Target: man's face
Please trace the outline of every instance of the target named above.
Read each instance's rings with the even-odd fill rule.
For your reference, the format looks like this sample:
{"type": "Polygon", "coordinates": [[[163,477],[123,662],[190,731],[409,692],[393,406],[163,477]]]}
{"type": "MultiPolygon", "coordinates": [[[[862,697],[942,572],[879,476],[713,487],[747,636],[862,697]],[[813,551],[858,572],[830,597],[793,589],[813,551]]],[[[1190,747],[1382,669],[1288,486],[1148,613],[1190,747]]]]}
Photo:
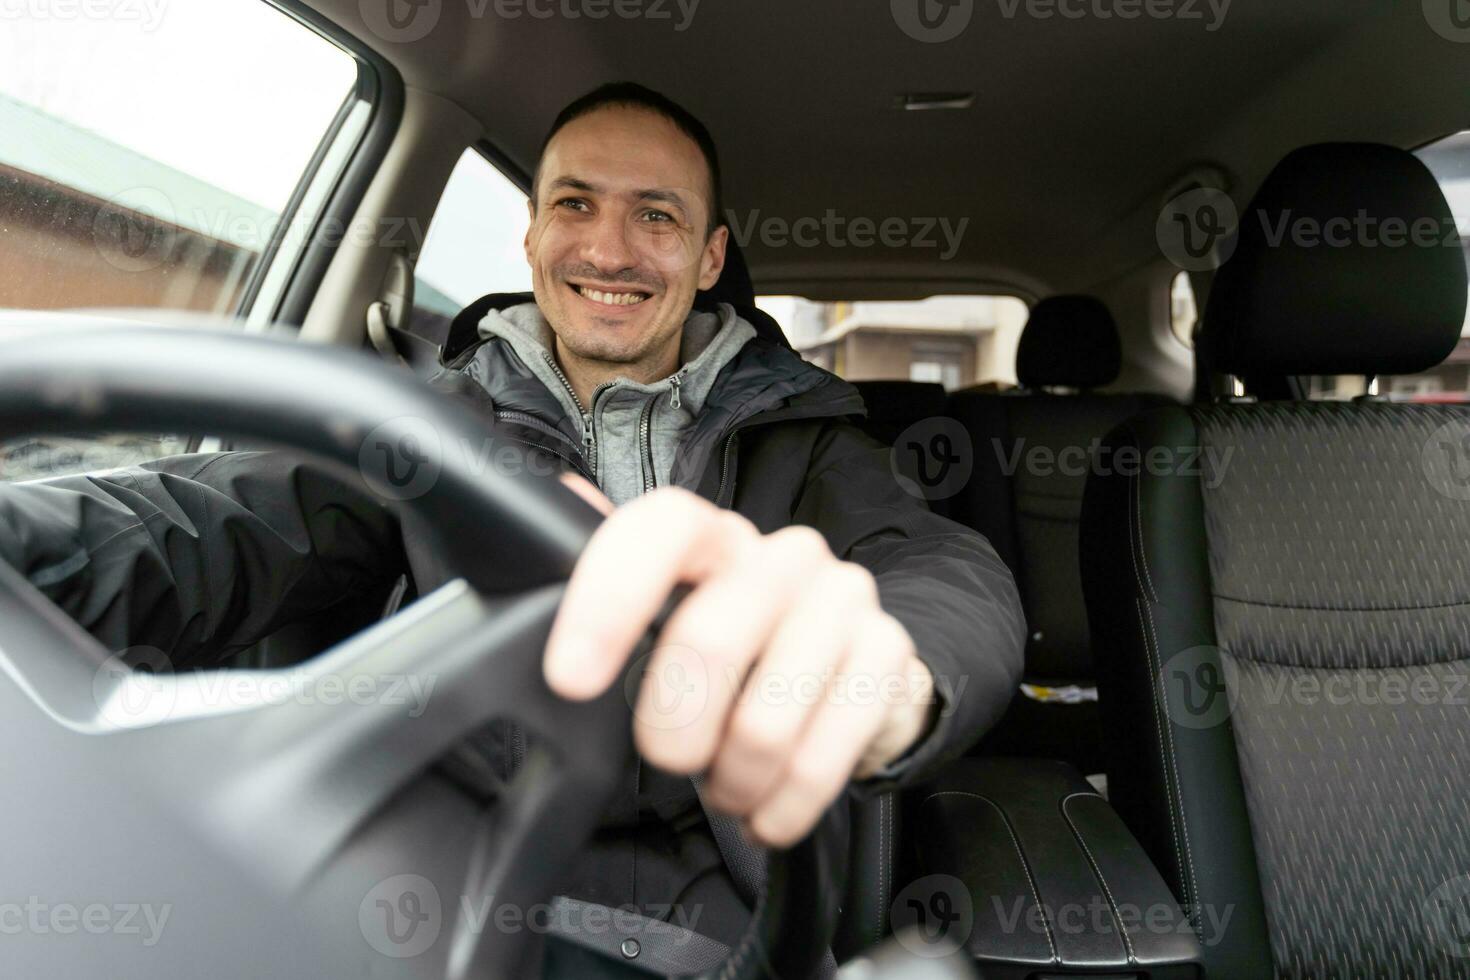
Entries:
{"type": "Polygon", "coordinates": [[[708,168],[697,144],[661,115],[641,108],[608,106],[577,119],[560,130],[545,149],[531,206],[531,224],[524,242],[537,303],[563,345],[581,359],[627,364],[662,356],[681,331],[697,290],[714,285],[723,266],[727,229],[723,226],[709,236],[712,198],[708,168]]]}

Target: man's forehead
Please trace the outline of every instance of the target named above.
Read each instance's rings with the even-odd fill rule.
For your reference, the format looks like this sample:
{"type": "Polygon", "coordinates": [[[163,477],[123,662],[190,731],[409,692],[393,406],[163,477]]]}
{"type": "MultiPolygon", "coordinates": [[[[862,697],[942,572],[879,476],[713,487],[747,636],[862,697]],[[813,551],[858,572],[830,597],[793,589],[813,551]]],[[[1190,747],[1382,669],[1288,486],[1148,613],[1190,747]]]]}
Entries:
{"type": "Polygon", "coordinates": [[[709,181],[708,168],[698,144],[663,115],[642,108],[608,106],[570,122],[556,134],[546,148],[540,167],[543,185],[549,188],[554,181],[573,180],[608,193],[636,193],[652,190],[707,197],[709,181]]]}

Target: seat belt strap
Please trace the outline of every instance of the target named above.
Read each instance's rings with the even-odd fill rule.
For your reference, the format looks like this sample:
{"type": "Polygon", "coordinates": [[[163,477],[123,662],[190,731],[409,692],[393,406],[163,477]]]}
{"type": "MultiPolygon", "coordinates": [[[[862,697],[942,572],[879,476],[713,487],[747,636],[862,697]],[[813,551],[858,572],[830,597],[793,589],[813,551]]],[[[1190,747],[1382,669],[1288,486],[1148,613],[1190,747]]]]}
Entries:
{"type": "MultiPolygon", "coordinates": [[[[698,774],[691,779],[721,855],[739,891],[751,908],[755,908],[759,897],[765,890],[767,853],[749,842],[742,833],[738,819],[713,809],[706,803],[704,795],[704,775],[698,774]]],[[[817,980],[828,980],[836,974],[837,966],[832,949],[827,947],[817,980]]]]}

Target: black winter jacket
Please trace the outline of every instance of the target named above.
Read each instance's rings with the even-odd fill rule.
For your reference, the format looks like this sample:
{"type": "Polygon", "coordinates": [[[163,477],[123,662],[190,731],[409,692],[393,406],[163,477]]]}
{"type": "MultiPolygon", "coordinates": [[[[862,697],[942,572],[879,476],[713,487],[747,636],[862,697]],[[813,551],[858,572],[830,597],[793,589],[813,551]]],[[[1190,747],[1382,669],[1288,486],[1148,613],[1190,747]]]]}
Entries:
{"type": "MultiPolygon", "coordinates": [[[[451,575],[400,524],[394,512],[364,490],[288,452],[227,452],[171,457],[116,472],[0,486],[0,558],[14,566],[112,651],[144,646],[162,650],[176,668],[213,666],[279,628],[388,587],[410,569],[422,593],[451,575]]],[[[758,333],[722,371],[676,457],[670,480],[747,517],[764,533],[797,523],[819,529],[837,556],[861,564],[876,577],[882,607],[905,626],[935,678],[942,705],[932,729],[901,762],[853,790],[864,795],[919,780],[970,746],[1000,718],[1020,679],[1024,633],[1023,616],[1012,576],[982,536],[931,512],[894,480],[887,450],[851,422],[865,411],[857,389],[801,359],[759,323],[758,333]]],[[[584,878],[568,894],[607,905],[697,902],[713,910],[700,930],[731,943],[742,923],[717,922],[729,904],[718,853],[688,783],[642,769],[642,778],[609,814],[584,878]]],[[[551,467],[588,472],[573,424],[505,342],[451,335],[435,386],[470,400],[495,419],[497,431],[551,467]]],[[[502,306],[526,301],[525,295],[507,295],[502,306]]],[[[504,766],[513,765],[513,745],[506,745],[504,766]]]]}

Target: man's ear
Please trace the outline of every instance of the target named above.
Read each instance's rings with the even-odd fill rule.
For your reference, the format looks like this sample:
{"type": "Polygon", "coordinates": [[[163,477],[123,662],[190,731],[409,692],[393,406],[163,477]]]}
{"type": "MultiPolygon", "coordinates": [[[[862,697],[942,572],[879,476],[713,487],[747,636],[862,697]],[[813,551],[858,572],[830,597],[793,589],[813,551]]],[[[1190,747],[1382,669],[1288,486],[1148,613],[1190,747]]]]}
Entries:
{"type": "Polygon", "coordinates": [[[703,249],[701,257],[701,270],[698,288],[704,291],[712,288],[719,279],[725,263],[729,229],[727,225],[720,225],[709,237],[703,249]]]}
{"type": "Polygon", "coordinates": [[[535,226],[536,216],[536,207],[534,199],[528,197],[527,201],[528,217],[528,224],[526,233],[523,240],[523,246],[528,264],[534,267],[531,238],[535,226]]]}

